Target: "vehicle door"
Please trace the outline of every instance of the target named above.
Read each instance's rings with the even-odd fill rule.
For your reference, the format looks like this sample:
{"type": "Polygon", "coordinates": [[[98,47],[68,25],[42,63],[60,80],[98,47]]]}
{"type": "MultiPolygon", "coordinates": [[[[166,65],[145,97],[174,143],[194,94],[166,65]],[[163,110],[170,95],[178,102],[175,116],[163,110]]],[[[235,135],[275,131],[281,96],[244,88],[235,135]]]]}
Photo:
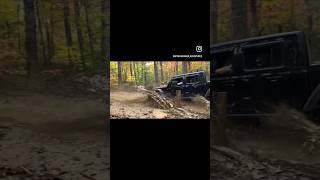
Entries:
{"type": "Polygon", "coordinates": [[[252,43],[242,46],[243,60],[243,75],[241,79],[238,91],[242,93],[240,95],[243,100],[250,100],[250,104],[252,112],[259,114],[270,113],[275,107],[275,105],[281,102],[286,101],[291,97],[288,93],[288,88],[290,88],[290,84],[289,82],[290,76],[290,72],[285,64],[284,43],[284,39],[271,39],[252,43]]]}

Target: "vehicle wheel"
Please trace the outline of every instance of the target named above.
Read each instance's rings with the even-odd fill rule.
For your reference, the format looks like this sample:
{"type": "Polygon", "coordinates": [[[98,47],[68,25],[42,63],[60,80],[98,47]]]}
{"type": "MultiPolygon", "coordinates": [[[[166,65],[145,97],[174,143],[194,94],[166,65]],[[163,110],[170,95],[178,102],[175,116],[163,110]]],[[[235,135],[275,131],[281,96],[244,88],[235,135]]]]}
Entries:
{"type": "Polygon", "coordinates": [[[160,89],[156,89],[155,92],[157,92],[159,94],[163,94],[163,91],[160,89]]]}
{"type": "Polygon", "coordinates": [[[206,93],[205,96],[206,99],[210,100],[210,88],[209,88],[206,93]]]}

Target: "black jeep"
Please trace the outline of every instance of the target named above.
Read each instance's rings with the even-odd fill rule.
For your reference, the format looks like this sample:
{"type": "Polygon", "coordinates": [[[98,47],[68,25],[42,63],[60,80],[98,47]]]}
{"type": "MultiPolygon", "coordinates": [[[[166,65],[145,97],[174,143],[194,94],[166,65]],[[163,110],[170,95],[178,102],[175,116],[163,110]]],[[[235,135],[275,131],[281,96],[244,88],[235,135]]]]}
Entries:
{"type": "Polygon", "coordinates": [[[204,96],[208,99],[210,95],[210,81],[206,81],[206,73],[203,71],[199,71],[201,72],[196,72],[178,75],[175,76],[171,78],[167,85],[163,87],[159,87],[155,89],[157,92],[167,94],[174,96],[176,95],[176,90],[181,90],[181,93],[183,97],[191,97],[196,95],[200,95],[204,96]]]}
{"type": "Polygon", "coordinates": [[[303,32],[291,32],[246,39],[212,45],[210,51],[213,61],[212,83],[214,92],[228,92],[229,116],[237,117],[258,116],[270,115],[274,110],[275,104],[284,103],[304,112],[319,113],[320,109],[320,62],[311,61],[307,40],[303,32]]]}

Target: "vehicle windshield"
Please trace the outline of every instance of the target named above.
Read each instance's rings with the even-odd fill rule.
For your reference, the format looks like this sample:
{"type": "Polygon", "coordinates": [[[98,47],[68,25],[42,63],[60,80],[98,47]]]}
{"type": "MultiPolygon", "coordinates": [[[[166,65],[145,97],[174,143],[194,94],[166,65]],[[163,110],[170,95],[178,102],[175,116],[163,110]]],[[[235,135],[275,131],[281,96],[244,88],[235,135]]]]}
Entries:
{"type": "Polygon", "coordinates": [[[169,82],[167,87],[171,87],[172,85],[176,85],[181,82],[183,82],[183,78],[181,77],[179,78],[177,78],[173,79],[169,82]]]}

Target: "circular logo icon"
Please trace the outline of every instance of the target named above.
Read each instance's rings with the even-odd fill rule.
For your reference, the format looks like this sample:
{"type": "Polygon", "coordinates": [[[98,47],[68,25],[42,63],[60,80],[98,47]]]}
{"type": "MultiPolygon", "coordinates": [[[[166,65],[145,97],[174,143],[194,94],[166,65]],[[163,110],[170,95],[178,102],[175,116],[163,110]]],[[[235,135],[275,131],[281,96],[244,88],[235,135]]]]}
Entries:
{"type": "Polygon", "coordinates": [[[196,52],[202,52],[202,46],[196,46],[196,52]]]}

